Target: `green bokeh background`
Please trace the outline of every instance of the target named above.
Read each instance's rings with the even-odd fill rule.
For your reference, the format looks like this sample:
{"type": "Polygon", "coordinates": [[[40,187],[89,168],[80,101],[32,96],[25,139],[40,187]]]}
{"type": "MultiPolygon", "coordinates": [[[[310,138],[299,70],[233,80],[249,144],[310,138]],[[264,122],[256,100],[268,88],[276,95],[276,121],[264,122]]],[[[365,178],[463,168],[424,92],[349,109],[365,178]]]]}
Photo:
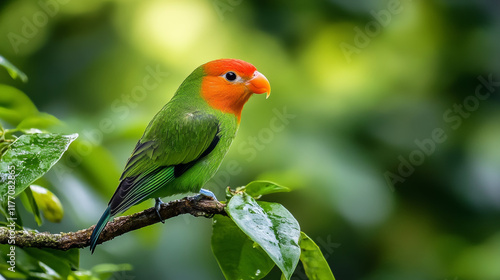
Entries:
{"type": "MultiPolygon", "coordinates": [[[[500,279],[500,84],[500,3],[492,0],[466,1],[358,1],[336,0],[324,1],[166,0],[123,1],[111,0],[13,0],[0,2],[0,53],[28,75],[29,83],[14,82],[4,70],[0,71],[0,82],[15,86],[27,94],[40,110],[54,115],[66,123],[59,131],[81,135],[70,151],[49,174],[46,184],[62,201],[66,214],[61,224],[46,223],[39,229],[53,232],[72,231],[88,227],[96,222],[115,189],[125,161],[150,120],[172,96],[179,84],[198,65],[217,58],[239,58],[253,63],[272,83],[272,97],[254,96],[245,107],[238,135],[218,173],[207,186],[222,200],[225,186],[241,186],[254,179],[268,179],[293,188],[294,192],[269,196],[267,200],[281,202],[297,218],[302,228],[321,248],[337,279],[500,279]],[[155,86],[142,91],[144,80],[152,71],[157,73],[155,86]],[[387,172],[402,177],[393,185],[388,183],[387,172]],[[481,80],[497,81],[486,87],[481,80]]],[[[81,266],[88,269],[99,263],[131,263],[135,269],[122,275],[120,279],[223,279],[210,248],[211,221],[207,219],[182,216],[117,238],[98,247],[94,256],[87,250],[81,251],[81,266]]],[[[129,213],[139,211],[154,204],[150,202],[132,208],[129,213]]],[[[275,268],[266,279],[279,279],[279,273],[275,268]]],[[[300,268],[292,279],[306,279],[300,268]]]]}

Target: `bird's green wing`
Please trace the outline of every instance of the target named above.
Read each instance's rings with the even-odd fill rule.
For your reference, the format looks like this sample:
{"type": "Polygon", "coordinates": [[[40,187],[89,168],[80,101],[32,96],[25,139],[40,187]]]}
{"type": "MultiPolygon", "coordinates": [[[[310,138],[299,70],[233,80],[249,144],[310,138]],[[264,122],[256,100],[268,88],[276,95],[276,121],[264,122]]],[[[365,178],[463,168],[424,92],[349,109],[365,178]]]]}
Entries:
{"type": "Polygon", "coordinates": [[[137,144],[128,162],[120,179],[120,183],[109,203],[112,216],[126,210],[135,204],[145,199],[165,185],[180,176],[200,159],[212,151],[219,141],[219,123],[216,116],[200,111],[185,113],[179,113],[162,110],[151,122],[142,138],[137,144]]]}

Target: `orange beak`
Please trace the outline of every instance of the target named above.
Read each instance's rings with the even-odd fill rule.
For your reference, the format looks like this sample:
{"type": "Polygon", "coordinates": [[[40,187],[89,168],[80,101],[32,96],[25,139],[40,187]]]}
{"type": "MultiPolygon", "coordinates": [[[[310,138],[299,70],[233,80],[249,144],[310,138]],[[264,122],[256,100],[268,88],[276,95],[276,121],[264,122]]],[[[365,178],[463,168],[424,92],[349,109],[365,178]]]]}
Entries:
{"type": "Polygon", "coordinates": [[[250,91],[257,94],[267,93],[266,100],[269,96],[271,91],[270,83],[264,75],[257,71],[255,71],[253,75],[253,78],[247,82],[245,84],[249,91],[250,91]]]}

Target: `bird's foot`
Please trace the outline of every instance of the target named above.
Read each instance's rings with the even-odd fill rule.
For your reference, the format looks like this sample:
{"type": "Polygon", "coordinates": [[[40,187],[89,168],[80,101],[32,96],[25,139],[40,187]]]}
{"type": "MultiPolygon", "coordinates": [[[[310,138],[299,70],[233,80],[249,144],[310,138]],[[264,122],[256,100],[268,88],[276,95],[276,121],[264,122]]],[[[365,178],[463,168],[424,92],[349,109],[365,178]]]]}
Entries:
{"type": "Polygon", "coordinates": [[[200,200],[205,197],[205,198],[208,197],[212,199],[213,200],[218,201],[215,195],[211,191],[201,188],[203,189],[200,189],[199,193],[195,198],[196,200],[200,200]]]}
{"type": "MultiPolygon", "coordinates": [[[[195,201],[200,201],[201,199],[208,198],[216,202],[219,202],[214,194],[210,191],[202,188],[201,190],[200,188],[199,194],[194,197],[195,201]]],[[[212,214],[206,213],[202,215],[207,218],[211,218],[216,214],[212,214]]]]}
{"type": "Polygon", "coordinates": [[[155,209],[157,214],[160,219],[161,222],[164,223],[165,223],[165,221],[161,216],[159,211],[162,204],[166,204],[159,198],[156,198],[155,201],[155,209]]]}

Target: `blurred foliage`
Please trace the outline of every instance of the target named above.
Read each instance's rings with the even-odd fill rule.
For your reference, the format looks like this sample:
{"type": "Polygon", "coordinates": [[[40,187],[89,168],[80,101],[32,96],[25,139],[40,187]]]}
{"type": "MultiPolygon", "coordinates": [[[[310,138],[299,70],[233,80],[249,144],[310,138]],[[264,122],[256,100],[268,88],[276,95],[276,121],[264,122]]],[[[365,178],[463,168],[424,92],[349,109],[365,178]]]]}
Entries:
{"type": "MultiPolygon", "coordinates": [[[[246,105],[238,135],[220,170],[207,187],[223,198],[226,185],[238,186],[255,179],[269,179],[294,189],[290,194],[272,194],[265,198],[282,204],[295,216],[304,231],[317,243],[338,279],[498,279],[500,198],[500,99],[498,94],[500,77],[500,26],[498,1],[470,1],[265,1],[185,0],[106,1],[8,0],[0,4],[0,53],[29,76],[28,84],[12,79],[5,70],[0,73],[0,113],[5,129],[15,128],[21,122],[17,112],[37,113],[27,100],[16,105],[20,109],[6,112],[2,109],[20,89],[43,111],[49,112],[67,124],[51,126],[51,133],[80,134],[60,161],[45,178],[65,207],[65,216],[60,224],[43,224],[41,230],[68,231],[90,226],[97,220],[117,185],[121,169],[151,118],[169,100],[180,83],[198,65],[216,58],[229,57],[244,59],[254,64],[271,82],[273,93],[269,100],[255,97],[246,105]],[[140,91],[148,74],[157,83],[155,88],[140,91]],[[388,173],[400,177],[392,184],[387,183],[388,173]]],[[[112,240],[101,246],[101,253],[90,256],[87,251],[81,254],[81,266],[88,268],[101,263],[131,263],[135,269],[123,276],[138,279],[219,279],[223,277],[210,250],[210,223],[183,217],[112,240]]],[[[275,267],[266,279],[279,279],[281,273],[275,267]]],[[[305,279],[305,273],[296,272],[292,279],[305,279]]],[[[131,208],[132,213],[148,206],[152,203],[131,208]]],[[[34,226],[35,221],[24,219],[27,226],[34,226]]]]}
{"type": "MultiPolygon", "coordinates": [[[[32,214],[38,226],[42,225],[41,211],[48,221],[56,223],[61,222],[64,213],[62,204],[55,194],[43,187],[31,183],[38,181],[44,182],[41,178],[57,163],[72,141],[76,139],[77,134],[67,135],[51,133],[43,133],[41,129],[45,129],[53,124],[62,124],[54,117],[45,113],[39,113],[28,97],[20,91],[14,90],[5,86],[6,91],[0,93],[9,98],[3,99],[1,120],[18,126],[9,130],[0,125],[0,211],[1,215],[0,224],[7,229],[9,233],[15,230],[31,231],[32,229],[23,225],[23,220],[20,214],[22,210],[18,205],[19,200],[26,211],[32,214]],[[30,110],[17,110],[20,108],[30,108],[30,110]],[[5,114],[12,111],[13,114],[5,114]],[[9,118],[13,115],[17,118],[9,118]]],[[[79,269],[79,260],[80,252],[77,248],[64,251],[50,249],[22,248],[15,246],[16,240],[12,238],[8,238],[7,244],[0,244],[0,258],[3,262],[0,266],[0,275],[9,279],[42,279],[55,280],[59,279],[90,280],[108,279],[117,271],[131,270],[130,265],[123,265],[105,264],[95,267],[89,271],[79,269]],[[99,267],[96,273],[95,268],[99,267]]],[[[0,55],[0,64],[6,68],[12,78],[21,77],[22,81],[27,81],[27,76],[0,55]]]]}

